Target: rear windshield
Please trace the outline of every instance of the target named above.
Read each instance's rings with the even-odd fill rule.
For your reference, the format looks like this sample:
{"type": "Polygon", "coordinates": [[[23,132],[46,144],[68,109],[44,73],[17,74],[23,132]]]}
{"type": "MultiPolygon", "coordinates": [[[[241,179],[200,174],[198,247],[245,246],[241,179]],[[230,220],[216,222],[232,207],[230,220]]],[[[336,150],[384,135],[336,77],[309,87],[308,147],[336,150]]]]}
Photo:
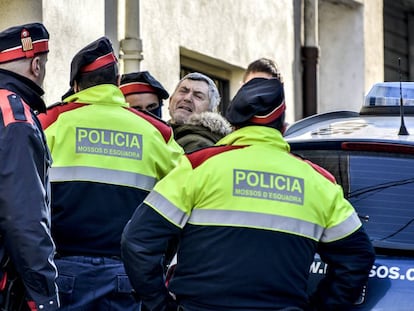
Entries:
{"type": "Polygon", "coordinates": [[[371,152],[327,150],[302,150],[293,152],[316,163],[329,170],[336,178],[338,183],[342,185],[346,197],[352,203],[359,215],[374,245],[381,248],[405,250],[414,250],[414,159],[412,155],[371,152]]]}

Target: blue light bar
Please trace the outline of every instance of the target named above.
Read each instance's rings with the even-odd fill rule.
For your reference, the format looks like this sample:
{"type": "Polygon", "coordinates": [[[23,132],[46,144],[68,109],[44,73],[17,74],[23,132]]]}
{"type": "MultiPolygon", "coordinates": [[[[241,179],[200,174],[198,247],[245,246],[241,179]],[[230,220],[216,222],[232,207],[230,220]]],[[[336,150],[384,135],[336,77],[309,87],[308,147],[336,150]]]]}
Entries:
{"type": "MultiPolygon", "coordinates": [[[[400,106],[400,82],[385,82],[383,83],[378,83],[373,86],[365,98],[364,107],[392,106],[400,106]]],[[[404,106],[414,106],[414,82],[401,82],[401,90],[403,101],[404,106]]]]}

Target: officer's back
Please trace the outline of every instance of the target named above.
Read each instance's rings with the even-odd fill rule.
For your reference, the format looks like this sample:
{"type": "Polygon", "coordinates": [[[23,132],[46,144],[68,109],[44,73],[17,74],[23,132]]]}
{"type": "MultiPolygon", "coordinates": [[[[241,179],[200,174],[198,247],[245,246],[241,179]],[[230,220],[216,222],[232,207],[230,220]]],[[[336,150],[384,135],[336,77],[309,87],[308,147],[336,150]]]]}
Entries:
{"type": "Polygon", "coordinates": [[[176,304],[189,311],[239,310],[304,310],[313,307],[317,310],[349,310],[349,305],[357,299],[367,280],[374,258],[372,246],[354,210],[328,172],[291,154],[288,143],[283,139],[285,108],[283,84],[276,78],[255,78],[245,83],[233,99],[225,115],[236,130],[219,141],[217,145],[187,154],[176,168],[158,183],[135,213],[125,228],[121,244],[125,267],[138,296],[142,297],[143,306],[150,310],[174,310],[176,304]],[[306,291],[309,268],[317,251],[329,265],[327,276],[316,293],[310,298],[306,291]],[[159,263],[164,251],[163,246],[173,237],[179,238],[176,267],[165,287],[159,263]],[[144,224],[151,224],[151,231],[145,230],[144,224]]]}
{"type": "Polygon", "coordinates": [[[73,94],[65,98],[63,103],[54,106],[49,109],[47,116],[41,119],[52,155],[53,163],[51,171],[52,193],[52,235],[55,239],[58,256],[56,260],[60,275],[58,281],[62,303],[62,309],[77,308],[84,310],[139,310],[138,305],[131,296],[131,288],[120,258],[120,239],[123,228],[140,202],[144,199],[155,183],[167,174],[176,164],[183,151],[173,139],[172,130],[162,121],[150,115],[129,108],[122,93],[117,86],[118,80],[118,66],[110,41],[104,37],[93,42],[78,52],[72,60],[70,82],[73,94]]]}

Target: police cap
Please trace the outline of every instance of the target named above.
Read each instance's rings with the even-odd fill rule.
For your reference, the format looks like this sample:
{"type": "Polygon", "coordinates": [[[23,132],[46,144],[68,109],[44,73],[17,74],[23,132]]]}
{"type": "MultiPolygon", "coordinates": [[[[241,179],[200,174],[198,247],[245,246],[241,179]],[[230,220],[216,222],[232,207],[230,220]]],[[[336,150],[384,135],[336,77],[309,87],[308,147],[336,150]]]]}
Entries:
{"type": "Polygon", "coordinates": [[[73,58],[71,63],[70,84],[72,86],[74,85],[74,81],[76,80],[79,74],[93,71],[104,67],[117,62],[116,55],[115,57],[111,41],[106,37],[101,37],[86,46],[79,51],[73,58]]]}
{"type": "Polygon", "coordinates": [[[138,72],[130,73],[122,75],[120,85],[121,90],[125,96],[130,94],[143,93],[153,93],[157,95],[161,99],[167,99],[169,96],[169,94],[164,88],[159,81],[158,81],[147,71],[138,72]]]}
{"type": "Polygon", "coordinates": [[[49,52],[48,46],[49,34],[44,25],[40,23],[31,23],[27,24],[11,27],[0,32],[0,63],[2,63],[27,58],[31,58],[40,53],[45,53],[49,52]]]}
{"type": "Polygon", "coordinates": [[[269,79],[263,78],[256,78],[249,81],[242,86],[232,100],[226,111],[226,117],[231,124],[240,126],[248,124],[268,125],[272,123],[283,115],[285,110],[284,91],[283,85],[278,78],[273,78],[269,79]]]}

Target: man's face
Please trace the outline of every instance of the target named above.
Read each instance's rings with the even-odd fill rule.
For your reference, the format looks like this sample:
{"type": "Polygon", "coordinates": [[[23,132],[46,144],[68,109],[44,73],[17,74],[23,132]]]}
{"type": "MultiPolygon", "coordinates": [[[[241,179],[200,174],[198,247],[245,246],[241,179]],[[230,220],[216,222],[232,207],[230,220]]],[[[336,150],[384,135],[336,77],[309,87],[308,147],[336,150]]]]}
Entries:
{"type": "Polygon", "coordinates": [[[199,114],[200,113],[209,110],[209,106],[208,85],[205,81],[187,79],[182,81],[170,98],[169,105],[169,111],[171,118],[172,123],[180,124],[185,123],[189,116],[195,113],[199,114]]]}
{"type": "Polygon", "coordinates": [[[128,95],[125,97],[127,102],[128,102],[130,107],[143,111],[146,111],[151,112],[155,109],[159,107],[159,100],[157,95],[153,93],[140,93],[138,94],[132,94],[128,95]]]}

